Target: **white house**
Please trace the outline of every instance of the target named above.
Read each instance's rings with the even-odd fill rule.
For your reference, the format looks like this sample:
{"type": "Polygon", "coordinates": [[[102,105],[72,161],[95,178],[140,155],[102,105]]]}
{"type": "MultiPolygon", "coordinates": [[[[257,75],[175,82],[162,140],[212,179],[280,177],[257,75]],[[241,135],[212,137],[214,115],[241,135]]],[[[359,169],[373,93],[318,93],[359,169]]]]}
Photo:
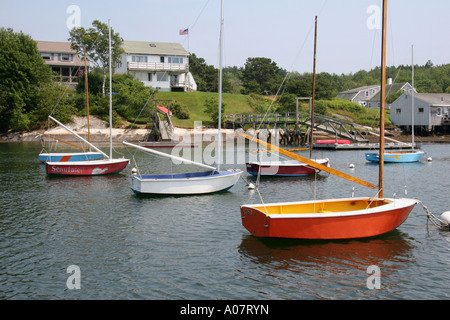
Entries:
{"type": "Polygon", "coordinates": [[[380,89],[380,85],[371,85],[373,86],[368,86],[360,87],[349,90],[342,92],[340,92],[337,96],[337,98],[345,99],[358,104],[362,106],[367,106],[368,101],[377,93],[378,93],[380,89]]]}
{"type": "Polygon", "coordinates": [[[197,87],[196,83],[192,75],[189,71],[189,54],[179,43],[148,42],[140,41],[124,41],[122,45],[125,52],[121,58],[121,62],[116,66],[115,73],[130,73],[147,86],[159,89],[161,91],[196,91],[197,87]]]}
{"type": "MultiPolygon", "coordinates": [[[[337,98],[345,99],[366,107],[373,108],[380,108],[380,95],[381,85],[371,85],[357,88],[341,92],[337,96],[337,98]]],[[[407,92],[411,92],[412,86],[408,82],[398,83],[392,83],[392,78],[388,78],[386,86],[386,98],[390,94],[397,93],[398,91],[407,92]]],[[[385,108],[389,109],[390,105],[385,108]]]]}

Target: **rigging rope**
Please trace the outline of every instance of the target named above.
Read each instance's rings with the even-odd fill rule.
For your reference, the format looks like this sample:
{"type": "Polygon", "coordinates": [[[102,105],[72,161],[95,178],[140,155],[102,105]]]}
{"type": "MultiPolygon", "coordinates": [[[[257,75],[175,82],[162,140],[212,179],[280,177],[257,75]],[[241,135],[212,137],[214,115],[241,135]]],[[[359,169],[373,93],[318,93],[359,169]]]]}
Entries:
{"type": "Polygon", "coordinates": [[[422,201],[418,200],[418,204],[419,202],[422,206],[427,215],[427,227],[428,225],[428,221],[430,221],[437,227],[441,229],[450,229],[450,223],[447,222],[437,217],[430,211],[426,205],[424,205],[422,201]]]}

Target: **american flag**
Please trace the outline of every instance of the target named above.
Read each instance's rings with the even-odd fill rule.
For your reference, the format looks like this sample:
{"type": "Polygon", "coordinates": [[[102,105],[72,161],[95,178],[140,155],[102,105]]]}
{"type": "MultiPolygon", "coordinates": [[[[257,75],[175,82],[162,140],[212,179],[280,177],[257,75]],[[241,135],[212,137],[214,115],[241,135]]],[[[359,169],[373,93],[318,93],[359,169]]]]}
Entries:
{"type": "Polygon", "coordinates": [[[180,29],[179,31],[179,35],[188,35],[188,29],[180,29]]]}

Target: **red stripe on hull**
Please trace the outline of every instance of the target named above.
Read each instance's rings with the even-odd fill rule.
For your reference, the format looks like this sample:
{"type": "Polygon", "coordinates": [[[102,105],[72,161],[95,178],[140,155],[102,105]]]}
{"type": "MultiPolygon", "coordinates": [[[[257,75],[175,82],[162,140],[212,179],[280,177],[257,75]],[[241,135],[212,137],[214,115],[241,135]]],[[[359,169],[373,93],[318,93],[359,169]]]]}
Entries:
{"type": "Polygon", "coordinates": [[[297,176],[301,176],[312,175],[320,171],[312,167],[306,165],[292,166],[279,166],[273,165],[273,166],[253,164],[246,164],[247,171],[256,173],[260,172],[261,175],[276,175],[297,176]]]}
{"type": "Polygon", "coordinates": [[[93,164],[79,165],[81,164],[73,165],[62,165],[52,164],[46,163],[46,174],[71,175],[101,175],[114,173],[123,170],[128,164],[129,160],[124,160],[124,161],[100,164],[93,164]]]}
{"type": "Polygon", "coordinates": [[[378,213],[360,215],[327,217],[297,218],[271,218],[257,209],[242,207],[241,210],[242,224],[249,232],[258,237],[296,238],[297,239],[345,239],[370,237],[382,234],[393,230],[399,226],[405,221],[415,205],[410,206],[378,213]]]}

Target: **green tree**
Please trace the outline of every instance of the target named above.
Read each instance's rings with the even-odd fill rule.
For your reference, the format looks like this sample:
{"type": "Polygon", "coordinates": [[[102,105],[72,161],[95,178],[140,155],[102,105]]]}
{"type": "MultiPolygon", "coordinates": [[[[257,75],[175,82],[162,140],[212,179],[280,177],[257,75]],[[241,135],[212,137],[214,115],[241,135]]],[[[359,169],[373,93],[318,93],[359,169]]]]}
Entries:
{"type": "MultiPolygon", "coordinates": [[[[213,124],[218,124],[219,116],[218,99],[213,97],[206,99],[204,105],[204,113],[210,116],[211,120],[215,123],[213,124]]],[[[222,102],[221,113],[221,123],[223,122],[224,118],[225,106],[224,102],[222,102]]]]}
{"type": "Polygon", "coordinates": [[[280,83],[282,78],[286,72],[278,67],[275,62],[268,58],[257,57],[255,58],[248,58],[245,64],[242,74],[242,80],[244,89],[242,93],[247,94],[251,92],[258,94],[269,94],[276,90],[280,83]]]}
{"type": "MultiPolygon", "coordinates": [[[[86,29],[83,27],[73,28],[69,33],[70,37],[67,39],[72,42],[72,48],[77,51],[80,57],[84,58],[84,48],[86,48],[86,55],[88,60],[93,63],[95,67],[99,67],[103,72],[103,79],[102,92],[105,96],[105,91],[106,75],[109,68],[109,28],[107,24],[103,23],[98,20],[94,20],[92,23],[93,27],[86,29]]],[[[120,55],[124,52],[121,46],[123,40],[118,33],[116,33],[111,27],[111,64],[113,66],[120,62],[120,55]]]]}
{"type": "Polygon", "coordinates": [[[0,28],[0,132],[5,132],[9,130],[18,131],[28,130],[33,123],[29,113],[34,112],[38,103],[38,93],[44,86],[52,83],[52,77],[50,68],[46,66],[40,54],[37,49],[36,43],[31,37],[20,32],[16,33],[10,28],[0,28]]]}

